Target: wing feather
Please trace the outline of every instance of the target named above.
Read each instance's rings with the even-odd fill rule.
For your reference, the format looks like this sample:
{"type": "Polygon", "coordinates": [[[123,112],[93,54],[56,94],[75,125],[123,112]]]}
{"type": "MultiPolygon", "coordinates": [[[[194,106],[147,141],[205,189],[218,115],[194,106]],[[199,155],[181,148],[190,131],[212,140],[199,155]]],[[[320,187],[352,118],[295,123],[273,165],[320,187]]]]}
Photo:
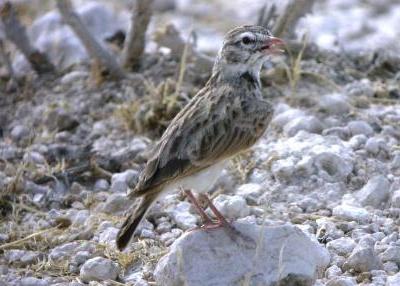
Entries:
{"type": "Polygon", "coordinates": [[[243,112],[243,105],[238,102],[227,105],[212,105],[209,98],[198,96],[180,112],[167,129],[158,144],[140,177],[137,185],[132,194],[137,197],[147,193],[168,182],[190,175],[232,156],[252,146],[262,134],[269,122],[272,114],[272,110],[269,103],[261,104],[246,105],[246,113],[243,112]],[[258,124],[254,124],[254,116],[249,116],[254,112],[264,112],[262,133],[258,124]]]}

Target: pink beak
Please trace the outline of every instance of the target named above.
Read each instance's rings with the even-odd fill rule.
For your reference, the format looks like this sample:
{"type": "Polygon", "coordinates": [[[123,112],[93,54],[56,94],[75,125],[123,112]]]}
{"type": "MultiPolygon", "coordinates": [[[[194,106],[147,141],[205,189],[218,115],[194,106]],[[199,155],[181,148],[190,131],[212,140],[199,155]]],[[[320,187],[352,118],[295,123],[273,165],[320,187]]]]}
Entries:
{"type": "Polygon", "coordinates": [[[285,44],[285,43],[282,39],[275,37],[269,37],[266,41],[266,45],[262,48],[266,53],[275,54],[283,53],[285,51],[281,48],[284,48],[285,44]]]}

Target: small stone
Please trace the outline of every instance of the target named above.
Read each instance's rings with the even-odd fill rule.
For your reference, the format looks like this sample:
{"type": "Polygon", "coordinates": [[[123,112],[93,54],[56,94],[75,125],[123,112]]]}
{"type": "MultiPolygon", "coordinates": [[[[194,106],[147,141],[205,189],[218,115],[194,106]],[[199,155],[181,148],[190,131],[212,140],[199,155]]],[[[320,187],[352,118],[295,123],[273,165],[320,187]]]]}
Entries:
{"type": "Polygon", "coordinates": [[[355,278],[349,277],[336,277],[331,279],[327,282],[326,286],[356,286],[357,284],[355,278]]]}
{"type": "Polygon", "coordinates": [[[72,263],[76,264],[78,266],[82,265],[84,263],[89,259],[91,258],[91,254],[87,251],[80,251],[76,253],[76,254],[73,258],[72,263]]]}
{"type": "Polygon", "coordinates": [[[247,183],[249,184],[244,184],[238,187],[236,194],[245,198],[248,203],[256,204],[258,197],[263,193],[263,189],[262,185],[254,183],[247,183]]]}
{"type": "Polygon", "coordinates": [[[368,272],[372,270],[378,270],[384,268],[380,260],[374,251],[372,247],[356,247],[343,266],[344,270],[348,270],[352,269],[358,272],[368,272]]]}
{"type": "Polygon", "coordinates": [[[47,281],[33,277],[25,277],[21,279],[20,284],[22,286],[47,286],[49,285],[47,281]]]}
{"type": "Polygon", "coordinates": [[[94,191],[98,192],[103,191],[107,191],[109,189],[110,185],[107,180],[103,179],[99,179],[97,180],[96,181],[94,187],[94,191]]]}
{"type": "Polygon", "coordinates": [[[31,129],[23,125],[16,125],[11,131],[10,135],[13,141],[18,142],[22,140],[24,140],[29,139],[29,138],[31,135],[31,129]]]}
{"type": "Polygon", "coordinates": [[[104,203],[101,208],[100,208],[102,212],[115,215],[122,214],[126,212],[133,204],[133,203],[125,194],[117,193],[113,193],[109,195],[107,199],[104,203]]]}
{"type": "Polygon", "coordinates": [[[108,259],[101,257],[96,257],[86,261],[83,265],[80,271],[80,278],[85,282],[95,281],[114,280],[118,277],[120,270],[119,266],[114,262],[108,259]]]}
{"type": "Polygon", "coordinates": [[[400,154],[396,154],[393,158],[392,162],[391,163],[391,168],[394,169],[400,169],[400,154]]]}
{"type": "Polygon", "coordinates": [[[116,237],[119,230],[118,228],[113,227],[109,227],[102,231],[99,236],[99,242],[104,244],[108,244],[114,246],[115,244],[116,237]]]}
{"type": "Polygon", "coordinates": [[[293,159],[294,158],[288,157],[290,158],[281,159],[274,161],[271,167],[271,169],[272,173],[276,179],[283,182],[288,181],[292,178],[295,171],[295,163],[293,159]]]}
{"type": "Polygon", "coordinates": [[[320,120],[319,120],[314,116],[305,116],[301,117],[298,117],[292,120],[285,125],[283,129],[284,134],[285,134],[290,137],[294,136],[301,130],[308,131],[306,132],[313,133],[317,133],[317,134],[321,133],[323,129],[323,125],[322,125],[320,120]]]}
{"type": "Polygon", "coordinates": [[[376,155],[378,154],[381,148],[385,149],[384,145],[386,144],[380,139],[373,137],[372,137],[368,139],[365,144],[365,150],[371,154],[376,155]]]}
{"type": "Polygon", "coordinates": [[[371,178],[368,182],[362,189],[355,193],[356,199],[364,206],[368,206],[366,205],[372,206],[376,208],[382,207],[382,206],[388,199],[390,195],[390,183],[383,175],[378,175],[371,178]]]}
{"type": "Polygon", "coordinates": [[[342,181],[346,179],[353,169],[353,164],[350,162],[345,160],[340,156],[332,152],[323,152],[314,157],[314,165],[317,167],[318,175],[326,181],[334,183],[338,181],[342,181]]]}
{"type": "Polygon", "coordinates": [[[138,176],[138,172],[135,170],[126,170],[125,172],[112,174],[113,175],[111,179],[111,186],[110,190],[113,192],[126,192],[128,188],[129,187],[133,187],[135,184],[138,176]]]}
{"type": "Polygon", "coordinates": [[[70,242],[60,245],[56,247],[51,250],[49,256],[52,260],[59,261],[62,259],[64,260],[68,259],[76,254],[77,252],[82,251],[87,251],[91,253],[95,252],[95,245],[91,242],[85,242],[73,241],[75,242],[70,242]]]}
{"type": "Polygon", "coordinates": [[[222,194],[216,197],[213,201],[213,202],[215,206],[221,213],[223,215],[227,218],[233,219],[238,218],[247,217],[250,213],[250,208],[247,204],[245,199],[243,197],[236,195],[231,196],[222,194]]]}
{"type": "Polygon", "coordinates": [[[191,207],[192,207],[190,203],[186,202],[180,202],[172,211],[170,214],[172,218],[180,229],[186,230],[197,226],[198,218],[190,212],[191,207]]]}
{"type": "Polygon", "coordinates": [[[373,135],[374,133],[373,129],[367,122],[359,120],[355,121],[353,121],[349,122],[347,126],[352,136],[357,135],[364,135],[368,137],[373,135]]]}
{"type": "Polygon", "coordinates": [[[400,208],[400,189],[395,191],[394,190],[391,200],[391,206],[394,208],[400,208]]]}
{"type": "Polygon", "coordinates": [[[325,112],[329,114],[342,115],[347,114],[350,110],[351,106],[348,102],[348,98],[345,96],[341,94],[336,93],[334,94],[329,94],[321,97],[319,103],[321,111],[325,112]]]}
{"type": "Polygon", "coordinates": [[[334,208],[332,214],[337,217],[343,219],[350,221],[356,221],[361,223],[365,223],[367,222],[369,218],[369,214],[367,210],[363,208],[356,207],[348,205],[339,205],[334,208]]]}
{"type": "Polygon", "coordinates": [[[352,252],[356,245],[356,244],[353,239],[345,237],[343,237],[338,239],[328,242],[326,246],[329,251],[337,253],[339,255],[343,256],[347,256],[352,252]]]}
{"type": "Polygon", "coordinates": [[[387,284],[384,286],[396,286],[400,285],[400,273],[397,273],[397,274],[390,276],[387,277],[387,284]]]}
{"type": "Polygon", "coordinates": [[[325,274],[326,278],[330,279],[334,277],[336,277],[342,274],[342,270],[336,265],[333,265],[329,267],[325,272],[325,274]]]}
{"type": "Polygon", "coordinates": [[[399,272],[399,268],[397,263],[390,261],[383,263],[383,270],[387,272],[388,273],[394,274],[395,273],[399,272]]]}
{"type": "Polygon", "coordinates": [[[297,109],[289,109],[285,111],[276,115],[272,120],[271,123],[272,126],[274,126],[279,129],[283,129],[285,125],[289,123],[291,121],[299,117],[305,116],[304,115],[304,111],[297,109]]]}
{"type": "Polygon", "coordinates": [[[355,135],[348,141],[348,145],[354,150],[356,150],[360,149],[363,144],[367,141],[367,137],[364,135],[355,135]]]}
{"type": "Polygon", "coordinates": [[[34,251],[20,250],[16,249],[12,249],[12,250],[5,251],[4,256],[4,257],[8,262],[9,263],[16,264],[20,266],[26,266],[28,265],[37,263],[39,260],[43,258],[43,254],[39,252],[34,251]]]}
{"type": "Polygon", "coordinates": [[[381,258],[383,262],[391,261],[396,263],[400,264],[400,246],[390,246],[382,253],[381,258]]]}
{"type": "Polygon", "coordinates": [[[170,222],[169,221],[166,221],[159,223],[156,228],[156,231],[161,234],[168,232],[172,229],[172,226],[170,222]]]}
{"type": "Polygon", "coordinates": [[[61,84],[66,85],[74,83],[77,81],[82,80],[88,77],[88,73],[85,71],[73,71],[64,75],[61,79],[61,84]]]}

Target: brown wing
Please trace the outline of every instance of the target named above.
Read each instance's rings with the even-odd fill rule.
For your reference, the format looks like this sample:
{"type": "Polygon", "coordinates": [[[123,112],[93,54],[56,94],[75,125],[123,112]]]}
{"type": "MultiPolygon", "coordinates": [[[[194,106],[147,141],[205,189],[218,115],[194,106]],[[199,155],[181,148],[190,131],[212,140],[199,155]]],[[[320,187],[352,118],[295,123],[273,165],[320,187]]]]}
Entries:
{"type": "Polygon", "coordinates": [[[252,146],[263,133],[269,122],[272,114],[271,106],[267,102],[261,101],[256,103],[235,101],[228,105],[216,103],[211,104],[210,100],[206,97],[196,97],[176,118],[168,128],[157,145],[152,156],[143,171],[136,187],[131,195],[140,196],[167,182],[193,174],[219,161],[232,156],[252,146]]]}

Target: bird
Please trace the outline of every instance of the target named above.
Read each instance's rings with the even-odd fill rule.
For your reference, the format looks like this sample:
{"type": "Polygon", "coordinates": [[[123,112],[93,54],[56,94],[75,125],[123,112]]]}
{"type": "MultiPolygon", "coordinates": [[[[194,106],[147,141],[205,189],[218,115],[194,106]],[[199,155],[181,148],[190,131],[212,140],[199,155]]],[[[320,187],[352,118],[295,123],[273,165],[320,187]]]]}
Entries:
{"type": "Polygon", "coordinates": [[[274,56],[283,52],[284,43],[282,39],[272,36],[271,32],[265,27],[252,25],[243,25],[230,30],[224,37],[223,44],[216,57],[210,78],[205,85],[172,120],[151,152],[148,160],[140,174],[136,186],[128,192],[128,197],[141,200],[129,213],[117,234],[116,245],[119,250],[125,249],[133,236],[138,226],[154,203],[161,200],[167,195],[182,189],[203,220],[203,229],[210,229],[222,226],[231,227],[229,223],[213,204],[206,194],[215,183],[229,159],[253,146],[264,133],[270,122],[273,115],[273,104],[262,96],[260,73],[263,64],[274,56]],[[196,198],[192,191],[199,194],[206,202],[218,220],[214,222],[205,212],[196,198]]]}

